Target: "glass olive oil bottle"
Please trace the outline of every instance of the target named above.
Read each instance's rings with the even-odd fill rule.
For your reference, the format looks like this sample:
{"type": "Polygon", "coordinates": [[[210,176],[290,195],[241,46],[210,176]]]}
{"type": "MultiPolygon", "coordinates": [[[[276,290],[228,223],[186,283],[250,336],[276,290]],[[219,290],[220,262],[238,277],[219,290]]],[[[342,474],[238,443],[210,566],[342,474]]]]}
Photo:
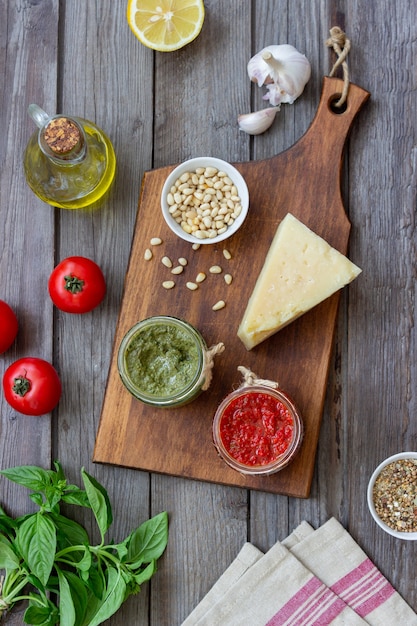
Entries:
{"type": "Polygon", "coordinates": [[[86,207],[98,202],[108,190],[114,178],[116,166],[116,157],[110,140],[101,129],[91,122],[83,119],[61,115],[50,117],[37,105],[31,104],[27,111],[40,130],[34,132],[28,143],[24,155],[24,170],[27,182],[32,190],[40,199],[49,204],[60,208],[75,209],[86,207]]]}

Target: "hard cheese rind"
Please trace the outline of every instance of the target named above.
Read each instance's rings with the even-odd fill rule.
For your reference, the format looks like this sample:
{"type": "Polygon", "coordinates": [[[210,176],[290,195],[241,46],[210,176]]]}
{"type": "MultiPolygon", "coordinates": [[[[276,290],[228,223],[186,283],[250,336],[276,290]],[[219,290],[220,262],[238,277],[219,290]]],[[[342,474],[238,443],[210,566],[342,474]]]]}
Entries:
{"type": "Polygon", "coordinates": [[[256,283],[237,333],[247,349],[251,349],[327,298],[357,277],[362,270],[292,215],[289,212],[279,225],[256,283]]]}

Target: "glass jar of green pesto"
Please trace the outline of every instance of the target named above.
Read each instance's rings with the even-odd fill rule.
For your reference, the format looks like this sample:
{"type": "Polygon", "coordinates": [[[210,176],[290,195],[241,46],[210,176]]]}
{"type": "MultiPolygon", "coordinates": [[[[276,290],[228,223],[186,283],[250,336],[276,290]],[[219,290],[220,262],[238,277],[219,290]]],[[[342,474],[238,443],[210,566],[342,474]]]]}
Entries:
{"type": "Polygon", "coordinates": [[[195,399],[203,389],[206,378],[207,367],[206,366],[207,346],[200,332],[186,321],[171,316],[153,316],[136,323],[127,333],[121,342],[118,354],[118,368],[122,381],[131,394],[140,401],[152,406],[169,408],[181,406],[195,399]]]}

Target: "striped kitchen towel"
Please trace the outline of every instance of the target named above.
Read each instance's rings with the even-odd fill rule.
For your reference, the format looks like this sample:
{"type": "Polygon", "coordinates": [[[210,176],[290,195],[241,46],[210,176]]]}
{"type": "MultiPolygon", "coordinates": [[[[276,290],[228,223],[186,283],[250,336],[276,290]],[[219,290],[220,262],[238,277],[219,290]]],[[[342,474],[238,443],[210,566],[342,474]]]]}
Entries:
{"type": "Polygon", "coordinates": [[[417,626],[417,616],[386,579],[345,529],[334,517],[316,530],[304,521],[283,543],[300,562],[312,572],[371,626],[383,626],[399,624],[417,626]]]}
{"type": "Polygon", "coordinates": [[[284,542],[275,544],[265,555],[249,542],[245,544],[237,557],[187,619],[183,622],[182,626],[296,626],[361,625],[390,626],[397,623],[417,626],[417,616],[372,563],[358,545],[339,523],[333,518],[316,531],[304,521],[284,542]]]}

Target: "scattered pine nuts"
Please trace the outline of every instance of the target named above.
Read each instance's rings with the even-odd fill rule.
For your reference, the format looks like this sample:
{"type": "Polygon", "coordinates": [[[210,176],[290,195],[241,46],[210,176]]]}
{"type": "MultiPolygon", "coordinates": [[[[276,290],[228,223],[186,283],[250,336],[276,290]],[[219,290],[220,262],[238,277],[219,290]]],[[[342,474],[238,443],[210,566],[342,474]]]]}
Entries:
{"type": "Polygon", "coordinates": [[[201,244],[199,243],[196,243],[192,244],[192,249],[194,250],[198,250],[200,248],[201,244]]]}
{"type": "Polygon", "coordinates": [[[222,268],[220,266],[216,265],[209,267],[209,272],[213,274],[218,274],[222,273],[222,268]]]}
{"type": "Polygon", "coordinates": [[[203,282],[206,278],[206,274],[204,272],[200,272],[195,279],[197,283],[199,283],[203,282]]]}
{"type": "Polygon", "coordinates": [[[178,263],[182,266],[186,266],[188,262],[186,258],[182,257],[181,256],[178,260],[178,263]]]}
{"type": "Polygon", "coordinates": [[[229,250],[225,249],[223,250],[223,254],[225,258],[225,259],[230,260],[232,257],[231,252],[230,254],[229,250]]]}
{"type": "Polygon", "coordinates": [[[224,281],[225,281],[227,285],[229,285],[231,284],[233,279],[231,274],[225,274],[224,277],[224,281]]]}
{"type": "Polygon", "coordinates": [[[172,274],[177,275],[181,274],[182,273],[184,268],[182,267],[184,266],[181,265],[174,267],[171,271],[172,274]]]}
{"type": "Polygon", "coordinates": [[[153,246],[157,246],[162,244],[162,242],[161,238],[157,237],[153,237],[152,239],[151,237],[150,244],[153,246]]]}
{"type": "Polygon", "coordinates": [[[162,264],[168,268],[172,268],[172,262],[170,258],[166,256],[164,256],[161,260],[162,264]]]}
{"type": "Polygon", "coordinates": [[[186,287],[191,290],[193,291],[197,289],[198,288],[198,284],[190,281],[186,283],[186,287]]]}
{"type": "Polygon", "coordinates": [[[212,306],[212,310],[215,311],[221,310],[221,309],[225,307],[225,302],[222,300],[221,300],[217,302],[217,303],[212,306]]]}
{"type": "Polygon", "coordinates": [[[151,260],[153,256],[152,251],[148,248],[147,248],[144,253],[144,259],[147,261],[151,260]]]}
{"type": "Polygon", "coordinates": [[[175,282],[171,280],[167,280],[169,281],[164,281],[162,284],[163,287],[168,290],[173,288],[175,286],[175,282]]]}

